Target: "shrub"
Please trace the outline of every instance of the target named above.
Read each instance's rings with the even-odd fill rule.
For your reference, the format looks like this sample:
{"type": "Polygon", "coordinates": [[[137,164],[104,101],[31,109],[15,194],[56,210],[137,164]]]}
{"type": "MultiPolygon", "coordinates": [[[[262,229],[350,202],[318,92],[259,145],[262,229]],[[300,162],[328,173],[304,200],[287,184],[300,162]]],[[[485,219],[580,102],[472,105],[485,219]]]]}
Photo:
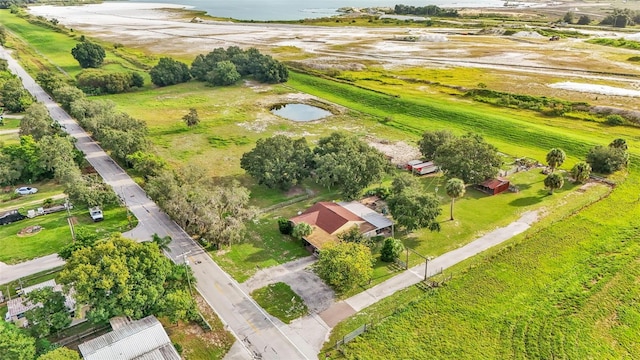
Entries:
{"type": "Polygon", "coordinates": [[[606,121],[605,119],[606,124],[613,126],[617,126],[622,125],[626,122],[622,116],[614,114],[607,116],[606,121]]]}
{"type": "Polygon", "coordinates": [[[596,146],[589,151],[586,157],[586,161],[591,167],[593,171],[606,174],[612,173],[626,166],[628,162],[628,153],[622,149],[613,147],[596,146]]]}
{"type": "Polygon", "coordinates": [[[393,238],[388,238],[384,240],[384,244],[380,252],[381,256],[380,260],[387,262],[392,262],[399,257],[402,252],[404,251],[404,247],[401,241],[393,238]]]}
{"type": "Polygon", "coordinates": [[[279,218],[278,221],[278,225],[280,233],[286,235],[291,235],[293,230],[293,225],[288,219],[284,218],[279,218]]]}

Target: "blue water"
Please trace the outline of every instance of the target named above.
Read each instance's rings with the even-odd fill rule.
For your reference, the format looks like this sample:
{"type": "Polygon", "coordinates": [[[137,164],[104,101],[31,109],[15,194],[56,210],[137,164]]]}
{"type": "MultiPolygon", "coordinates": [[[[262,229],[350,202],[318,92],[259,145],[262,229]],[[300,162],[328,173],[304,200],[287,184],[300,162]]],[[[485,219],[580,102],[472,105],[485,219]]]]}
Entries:
{"type": "Polygon", "coordinates": [[[338,8],[351,6],[356,7],[368,7],[385,6],[392,7],[397,4],[418,6],[435,5],[442,7],[502,7],[506,0],[328,0],[312,1],[290,0],[227,0],[223,1],[217,0],[130,0],[133,2],[166,3],[192,6],[196,9],[205,11],[211,16],[231,18],[245,20],[295,20],[335,15],[338,8]]]}
{"type": "Polygon", "coordinates": [[[277,106],[271,110],[272,113],[290,120],[301,122],[305,122],[317,120],[324,118],[328,116],[332,115],[332,113],[328,111],[311,105],[295,103],[283,105],[281,106],[277,106]]]}

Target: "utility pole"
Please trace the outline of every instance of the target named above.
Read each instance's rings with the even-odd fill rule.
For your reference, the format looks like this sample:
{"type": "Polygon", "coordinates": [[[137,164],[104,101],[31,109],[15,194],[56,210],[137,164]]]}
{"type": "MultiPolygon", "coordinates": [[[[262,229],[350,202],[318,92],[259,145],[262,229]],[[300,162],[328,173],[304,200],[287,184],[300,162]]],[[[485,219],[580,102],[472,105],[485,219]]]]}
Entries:
{"type": "Polygon", "coordinates": [[[183,263],[185,267],[186,274],[188,282],[188,285],[189,291],[192,297],[193,297],[192,288],[191,288],[189,272],[189,268],[188,264],[187,255],[192,251],[190,250],[180,255],[183,256],[183,263]]]}

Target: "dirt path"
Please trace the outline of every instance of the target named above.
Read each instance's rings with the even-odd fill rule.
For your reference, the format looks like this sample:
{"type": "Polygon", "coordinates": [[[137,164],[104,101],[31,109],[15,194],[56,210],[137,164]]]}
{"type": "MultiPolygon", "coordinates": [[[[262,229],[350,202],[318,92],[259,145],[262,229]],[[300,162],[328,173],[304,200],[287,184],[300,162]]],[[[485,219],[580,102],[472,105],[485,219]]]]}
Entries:
{"type": "Polygon", "coordinates": [[[5,135],[19,133],[19,129],[11,129],[7,130],[0,130],[0,135],[5,135]]]}

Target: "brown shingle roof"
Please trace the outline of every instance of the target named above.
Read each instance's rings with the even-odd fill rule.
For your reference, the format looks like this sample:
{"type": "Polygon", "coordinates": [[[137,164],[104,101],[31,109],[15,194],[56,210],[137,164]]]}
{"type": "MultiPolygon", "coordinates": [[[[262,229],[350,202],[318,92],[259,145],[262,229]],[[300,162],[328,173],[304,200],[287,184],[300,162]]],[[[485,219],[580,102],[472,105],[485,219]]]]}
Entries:
{"type": "Polygon", "coordinates": [[[321,229],[328,234],[333,234],[347,223],[351,221],[358,222],[364,222],[364,220],[358,216],[352,213],[338,204],[331,202],[318,202],[301,214],[289,220],[295,223],[305,222],[313,226],[314,225],[321,229]]]}

